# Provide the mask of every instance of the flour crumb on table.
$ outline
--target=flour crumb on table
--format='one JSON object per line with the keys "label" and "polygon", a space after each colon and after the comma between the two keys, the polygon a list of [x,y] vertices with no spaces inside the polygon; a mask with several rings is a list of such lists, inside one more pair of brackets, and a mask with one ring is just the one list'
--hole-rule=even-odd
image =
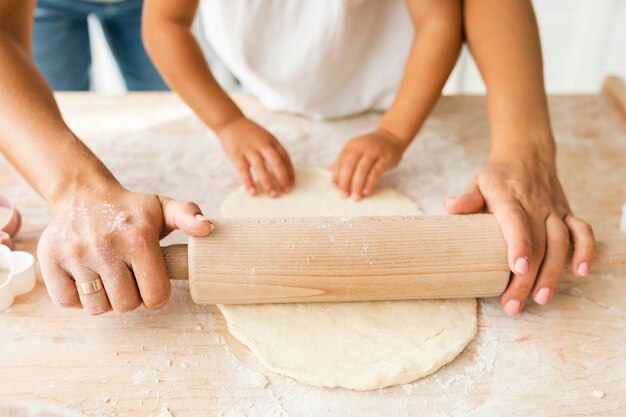
{"label": "flour crumb on table", "polygon": [[160,410],[159,414],[152,414],[151,417],[175,417],[169,409],[168,407],[164,407]]}
{"label": "flour crumb on table", "polygon": [[604,391],[595,389],[593,391],[594,398],[595,397],[599,399],[605,398],[604,397],[605,395]]}

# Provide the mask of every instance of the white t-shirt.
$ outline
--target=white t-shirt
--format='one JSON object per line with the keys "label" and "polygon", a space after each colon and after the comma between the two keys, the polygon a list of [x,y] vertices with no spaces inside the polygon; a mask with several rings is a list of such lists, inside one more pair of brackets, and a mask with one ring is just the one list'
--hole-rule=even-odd
{"label": "white t-shirt", "polygon": [[385,110],[391,105],[401,79],[413,37],[413,29],[404,0],[204,0],[201,9],[204,28],[210,45],[223,62],[252,94],[256,95],[266,107],[272,110],[303,114],[318,119],[338,118],[371,110]]}

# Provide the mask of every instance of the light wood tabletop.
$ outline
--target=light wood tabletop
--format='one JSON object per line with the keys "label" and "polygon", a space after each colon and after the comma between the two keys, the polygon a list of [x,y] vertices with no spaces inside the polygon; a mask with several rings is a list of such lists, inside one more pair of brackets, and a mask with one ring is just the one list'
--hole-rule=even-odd
{"label": "light wood tabletop", "polygon": [[[162,310],[90,316],[81,311],[54,307],[41,281],[28,295],[20,296],[9,310],[0,312],[0,403],[32,401],[65,407],[93,416],[273,416],[500,416],[626,416],[626,266],[593,269],[589,279],[580,280],[565,272],[553,301],[544,307],[529,302],[524,312],[513,319],[502,314],[498,299],[482,299],[479,304],[479,332],[462,355],[433,375],[408,385],[367,392],[311,387],[265,370],[247,349],[229,335],[223,318],[216,307],[193,304],[186,282],[174,282],[171,300]],[[219,205],[239,184],[238,176],[222,153],[214,136],[173,93],[146,93],[109,96],[81,93],[56,94],[66,121],[128,188],[199,202],[208,217],[219,217]],[[622,208],[626,201],[626,123],[616,101],[605,94],[550,97],[551,114],[558,147],[559,174],[574,211],[593,225],[598,239],[626,238],[619,226]],[[443,97],[398,168],[383,178],[383,185],[393,187],[415,199],[427,214],[442,214],[444,197],[460,192],[486,159],[489,141],[484,96]],[[376,126],[381,114],[367,114],[335,122],[311,121],[301,117],[270,113],[248,96],[234,96],[247,114],[278,135],[298,166],[324,166],[332,161],[345,141]],[[51,218],[47,206],[0,156],[0,192],[11,196],[25,218],[16,248],[34,253],[38,237]],[[175,234],[163,243],[183,242],[185,237]]]}

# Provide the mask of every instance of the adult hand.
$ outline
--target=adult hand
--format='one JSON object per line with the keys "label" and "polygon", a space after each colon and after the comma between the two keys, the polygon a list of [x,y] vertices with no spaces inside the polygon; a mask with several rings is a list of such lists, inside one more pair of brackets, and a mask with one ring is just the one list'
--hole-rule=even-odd
{"label": "adult hand", "polygon": [[332,168],[333,182],[339,189],[345,198],[350,196],[358,201],[372,193],[382,174],[399,163],[407,146],[401,139],[382,129],[379,129],[368,134],[352,139],[344,146]]}
{"label": "adult hand", "polygon": [[572,213],[556,173],[554,162],[544,162],[538,157],[525,161],[493,160],[477,174],[461,196],[448,198],[444,204],[448,214],[466,214],[487,211],[493,213],[501,227],[508,250],[508,262],[513,276],[501,299],[502,308],[510,316],[517,314],[524,306],[529,294],[538,304],[546,305],[554,294],[571,245],[573,249],[571,269],[576,276],[583,278],[588,276],[595,255],[595,240],[592,228]]}
{"label": "adult hand", "polygon": [[[44,231],[38,244],[38,256],[44,280],[51,298],[56,304],[66,307],[83,307],[89,314],[100,314],[108,311],[127,312],[133,310],[142,304],[151,309],[159,308],[167,302],[170,294],[170,283],[164,260],[160,250],[159,240],[176,228],[191,236],[204,236],[209,234],[214,225],[202,215],[200,208],[194,203],[177,201],[161,196],[130,192],[115,182],[95,187],[87,186],[71,191],[52,207],[54,216],[52,222]],[[78,294],[77,284],[91,282],[100,278],[104,288],[89,294]]]}
{"label": "adult hand", "polygon": [[295,174],[288,154],[276,138],[256,123],[245,117],[241,117],[221,128],[217,133],[221,142],[223,149],[238,171],[248,193],[252,195],[257,194],[257,187],[254,182],[251,170],[253,169],[265,193],[272,197],[278,197],[281,192],[290,192],[295,182]]}

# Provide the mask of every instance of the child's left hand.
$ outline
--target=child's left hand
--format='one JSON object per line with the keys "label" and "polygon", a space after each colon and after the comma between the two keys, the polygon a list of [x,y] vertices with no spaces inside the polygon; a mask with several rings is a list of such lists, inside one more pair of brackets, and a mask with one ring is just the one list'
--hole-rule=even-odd
{"label": "child's left hand", "polygon": [[339,189],[345,198],[349,196],[357,200],[372,193],[381,175],[398,164],[407,146],[403,140],[384,130],[379,129],[375,131],[352,139],[344,146],[332,168],[333,174],[333,182]]}

